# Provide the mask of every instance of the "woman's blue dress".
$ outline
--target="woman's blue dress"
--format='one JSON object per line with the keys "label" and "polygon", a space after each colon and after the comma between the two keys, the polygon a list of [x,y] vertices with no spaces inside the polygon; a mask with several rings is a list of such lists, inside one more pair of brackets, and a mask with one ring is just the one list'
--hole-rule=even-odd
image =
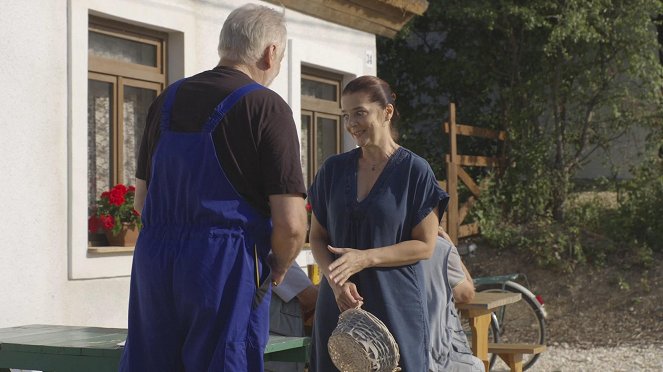
{"label": "woman's blue dress", "polygon": [[[429,164],[423,159],[401,146],[392,156],[367,196],[362,201],[357,201],[357,178],[358,160],[361,153],[360,148],[329,158],[318,172],[309,191],[309,199],[318,222],[328,231],[331,246],[345,248],[366,249],[387,246],[411,239],[412,229],[434,209],[439,206],[440,216],[447,206],[448,196],[439,186]],[[367,268],[351,277],[350,281],[356,284],[360,295],[365,299],[362,308],[374,314],[386,324],[399,346],[401,358],[399,364],[404,371],[426,371],[428,366],[429,332],[424,277],[421,263],[397,267]],[[329,337],[337,324],[339,312],[333,292],[323,277],[316,308],[311,365],[311,371],[323,372],[336,370],[329,356],[327,346]]]}

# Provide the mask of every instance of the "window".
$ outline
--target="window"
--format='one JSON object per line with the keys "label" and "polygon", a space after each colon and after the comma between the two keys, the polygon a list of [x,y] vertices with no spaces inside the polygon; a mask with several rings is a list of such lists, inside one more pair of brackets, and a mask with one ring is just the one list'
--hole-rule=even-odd
{"label": "window", "polygon": [[341,121],[340,98],[341,76],[333,74],[302,67],[301,91],[302,95],[301,130],[301,145],[302,169],[306,186],[310,185],[316,172],[328,157],[341,152],[342,126]]}
{"label": "window", "polygon": [[[88,185],[88,212],[102,192],[118,183],[133,184],[139,147],[144,128],[149,106],[166,85],[166,35],[153,31],[90,16],[88,34],[88,95],[87,99]],[[90,236],[91,243],[99,242],[100,237]]]}

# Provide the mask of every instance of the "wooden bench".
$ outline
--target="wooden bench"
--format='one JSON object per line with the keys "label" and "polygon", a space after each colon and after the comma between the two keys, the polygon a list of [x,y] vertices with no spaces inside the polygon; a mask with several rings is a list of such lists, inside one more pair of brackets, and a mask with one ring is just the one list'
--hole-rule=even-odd
{"label": "wooden bench", "polygon": [[[0,372],[8,372],[8,368],[27,369],[46,371],[86,372],[90,371],[101,372],[117,372],[123,347],[118,345],[126,339],[127,330],[110,328],[43,325],[28,325],[18,327],[0,328]],[[294,361],[303,362],[308,361],[310,337],[295,337],[271,336],[265,351],[265,361]]]}
{"label": "wooden bench", "polygon": [[497,354],[509,367],[512,372],[522,372],[522,359],[524,354],[538,354],[546,350],[546,345],[530,344],[519,344],[497,343],[489,343],[488,348],[489,353]]}

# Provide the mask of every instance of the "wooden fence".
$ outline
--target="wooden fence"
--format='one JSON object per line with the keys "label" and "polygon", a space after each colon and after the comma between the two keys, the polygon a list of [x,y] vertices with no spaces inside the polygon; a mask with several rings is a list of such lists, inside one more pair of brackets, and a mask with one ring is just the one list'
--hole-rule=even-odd
{"label": "wooden fence", "polygon": [[[449,205],[443,221],[446,230],[453,241],[457,244],[459,238],[475,235],[479,233],[479,225],[477,221],[463,224],[469,212],[480,196],[489,178],[485,178],[478,184],[462,167],[489,167],[498,168],[503,165],[503,158],[467,155],[458,154],[457,136],[467,136],[480,137],[493,140],[497,140],[502,142],[506,140],[506,132],[456,123],[456,110],[454,102],[449,104],[449,122],[443,123],[443,132],[449,135],[449,153],[445,158],[447,174],[447,181],[439,181],[441,186],[449,193],[450,197]],[[469,190],[471,195],[461,203],[458,190],[460,180]]]}

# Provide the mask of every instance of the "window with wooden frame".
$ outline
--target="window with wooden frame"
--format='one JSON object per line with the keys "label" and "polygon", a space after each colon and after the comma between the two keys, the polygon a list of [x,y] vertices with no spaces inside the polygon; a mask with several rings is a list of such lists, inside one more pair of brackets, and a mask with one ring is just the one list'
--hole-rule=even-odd
{"label": "window with wooden frame", "polygon": [[310,185],[315,174],[327,158],[341,152],[342,146],[342,128],[340,100],[342,76],[309,68],[302,66],[301,96],[301,145],[302,169],[306,186]]}
{"label": "window with wooden frame", "polygon": [[[166,34],[130,25],[90,16],[89,20],[88,41],[88,202],[90,210],[101,193],[118,183],[133,184],[139,148],[150,104],[164,88],[166,81]],[[90,236],[91,241],[99,240]]]}

